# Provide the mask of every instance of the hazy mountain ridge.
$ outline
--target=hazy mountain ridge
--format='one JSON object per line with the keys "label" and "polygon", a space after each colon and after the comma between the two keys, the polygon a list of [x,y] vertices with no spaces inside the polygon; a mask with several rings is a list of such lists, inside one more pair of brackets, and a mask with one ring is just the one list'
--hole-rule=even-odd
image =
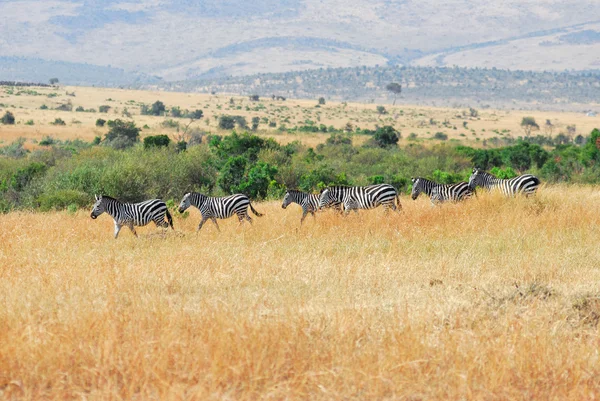
{"label": "hazy mountain ridge", "polygon": [[[594,39],[600,32],[595,22],[600,15],[600,3],[594,0],[584,0],[570,4],[556,0],[499,0],[494,3],[464,0],[441,3],[436,0],[266,0],[251,2],[240,0],[150,0],[143,2],[116,0],[10,0],[0,3],[0,14],[4,16],[0,32],[0,55],[121,68],[130,73],[160,76],[167,80],[193,79],[320,68],[389,65],[483,66],[487,67],[547,69],[589,69],[600,63],[600,42]],[[519,60],[511,60],[516,48]],[[557,41],[557,35],[563,35],[563,41]]]}

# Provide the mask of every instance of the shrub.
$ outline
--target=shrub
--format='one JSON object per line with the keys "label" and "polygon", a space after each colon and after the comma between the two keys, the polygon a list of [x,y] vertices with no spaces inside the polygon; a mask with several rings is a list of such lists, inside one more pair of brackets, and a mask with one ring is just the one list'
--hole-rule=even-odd
{"label": "shrub", "polygon": [[218,125],[220,129],[225,130],[231,130],[235,128],[235,120],[233,117],[229,116],[220,116]]}
{"label": "shrub", "polygon": [[143,141],[144,149],[146,149],[156,147],[168,147],[168,146],[170,142],[170,138],[166,135],[154,135],[156,136],[151,136],[145,137]]}
{"label": "shrub", "polygon": [[106,122],[106,120],[100,118],[99,117],[96,121],[95,125],[98,127],[104,127],[104,126]]}
{"label": "shrub", "polygon": [[381,106],[377,106],[376,109],[379,115],[382,115],[387,114],[387,111],[385,107],[380,105]]}
{"label": "shrub", "polygon": [[34,125],[34,120],[32,119],[30,119],[26,121],[25,124],[25,125],[32,126]]}
{"label": "shrub", "polygon": [[326,103],[326,101],[324,97],[320,97],[318,100],[318,104],[321,105],[325,105]]}
{"label": "shrub", "polygon": [[99,112],[102,113],[108,113],[109,109],[110,111],[111,106],[107,105],[102,105],[100,106],[99,107]]}
{"label": "shrub", "polygon": [[49,146],[57,144],[58,142],[57,140],[49,136],[44,137],[39,143],[39,145],[44,146]]}
{"label": "shrub", "polygon": [[77,112],[84,112],[85,110],[82,106],[78,106],[75,110]]}
{"label": "shrub", "polygon": [[8,111],[6,111],[2,118],[1,117],[0,122],[2,122],[2,124],[9,125],[14,125],[15,123],[15,118],[12,112]]}
{"label": "shrub", "polygon": [[66,125],[65,121],[60,118],[55,118],[54,122],[50,123],[53,125],[58,126],[64,126]]}
{"label": "shrub", "polygon": [[43,110],[47,110],[48,108],[48,106],[44,104],[40,106],[40,109]]}
{"label": "shrub", "polygon": [[395,146],[398,142],[400,136],[399,132],[395,130],[392,126],[384,126],[376,130],[373,138],[377,145],[382,148],[390,146]]}
{"label": "shrub", "polygon": [[123,149],[132,146],[139,141],[139,136],[140,128],[136,127],[134,121],[125,121],[117,119],[109,123],[110,129],[105,138],[106,144],[116,149]]}
{"label": "shrub", "polygon": [[83,192],[75,190],[58,190],[53,192],[41,194],[37,200],[41,211],[59,210],[63,210],[67,208],[74,209],[88,206],[91,204],[91,200],[90,196]]}

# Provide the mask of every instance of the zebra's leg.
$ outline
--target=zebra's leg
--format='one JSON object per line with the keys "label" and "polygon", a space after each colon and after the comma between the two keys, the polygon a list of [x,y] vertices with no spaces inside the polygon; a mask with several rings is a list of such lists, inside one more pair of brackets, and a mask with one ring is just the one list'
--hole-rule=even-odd
{"label": "zebra's leg", "polygon": [[253,220],[247,212],[245,218],[251,225],[253,224]]}
{"label": "zebra's leg", "polygon": [[220,232],[220,228],[215,217],[212,217],[211,220],[214,224],[219,232]]}
{"label": "zebra's leg", "polygon": [[114,238],[117,239],[119,233],[122,226],[115,221],[114,224],[115,224],[114,233]]}
{"label": "zebra's leg", "polygon": [[[300,221],[301,225],[302,225],[303,222],[308,213],[308,210],[304,210],[303,213],[303,214]],[[314,217],[314,212],[313,215]]]}
{"label": "zebra's leg", "polygon": [[204,224],[208,219],[203,217],[199,224],[198,228],[196,233],[198,234],[198,233],[201,229]]}
{"label": "zebra's leg", "polygon": [[128,225],[129,228],[136,238],[138,237],[137,233],[133,224],[133,222],[128,223]]}

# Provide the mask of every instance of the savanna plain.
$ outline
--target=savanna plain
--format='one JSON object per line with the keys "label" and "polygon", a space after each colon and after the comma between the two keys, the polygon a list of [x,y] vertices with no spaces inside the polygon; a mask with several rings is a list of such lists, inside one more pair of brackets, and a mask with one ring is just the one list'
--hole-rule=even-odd
{"label": "savanna plain", "polygon": [[89,211],[40,213],[14,212],[0,215],[0,393],[3,399],[173,400],[190,399],[278,399],[347,400],[380,399],[416,400],[595,399],[600,393],[600,304],[599,191],[592,186],[542,186],[535,197],[506,199],[486,192],[463,203],[432,207],[427,199],[402,197],[403,212],[386,214],[380,209],[342,217],[328,210],[299,226],[300,210],[297,206],[282,210],[279,201],[256,203],[255,208],[266,215],[239,227],[236,219],[222,221],[220,233],[209,221],[198,235],[194,232],[201,215],[194,209],[188,217],[174,215],[175,230],[164,231],[150,226],[138,229],[139,239],[124,229],[117,241],[112,236],[112,220],[106,215],[91,221]]}

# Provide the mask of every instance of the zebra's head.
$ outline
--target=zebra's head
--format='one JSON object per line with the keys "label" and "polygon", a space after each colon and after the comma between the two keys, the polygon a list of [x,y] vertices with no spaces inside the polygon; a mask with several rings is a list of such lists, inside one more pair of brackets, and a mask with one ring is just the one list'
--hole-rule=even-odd
{"label": "zebra's head", "polygon": [[420,194],[422,190],[421,185],[420,186],[421,179],[419,178],[411,178],[412,184],[411,198],[415,201]]}
{"label": "zebra's head", "polygon": [[329,207],[333,204],[337,202],[336,201],[333,196],[332,192],[330,188],[326,188],[321,191],[319,199],[319,208],[322,209]]}
{"label": "zebra's head", "polygon": [[188,208],[191,206],[191,202],[190,197],[191,197],[191,193],[186,193],[180,203],[178,209],[180,213],[182,213]]}
{"label": "zebra's head", "polygon": [[469,186],[470,188],[474,188],[481,185],[484,174],[482,170],[478,168],[473,168],[473,170],[469,180]]}
{"label": "zebra's head", "polygon": [[285,209],[286,209],[289,204],[292,203],[292,197],[289,190],[287,190],[285,195],[283,199],[282,208]]}
{"label": "zebra's head", "polygon": [[99,196],[95,195],[96,202],[95,203],[92,209],[91,214],[91,219],[95,219],[103,213],[105,212],[105,206],[102,197],[102,195]]}

